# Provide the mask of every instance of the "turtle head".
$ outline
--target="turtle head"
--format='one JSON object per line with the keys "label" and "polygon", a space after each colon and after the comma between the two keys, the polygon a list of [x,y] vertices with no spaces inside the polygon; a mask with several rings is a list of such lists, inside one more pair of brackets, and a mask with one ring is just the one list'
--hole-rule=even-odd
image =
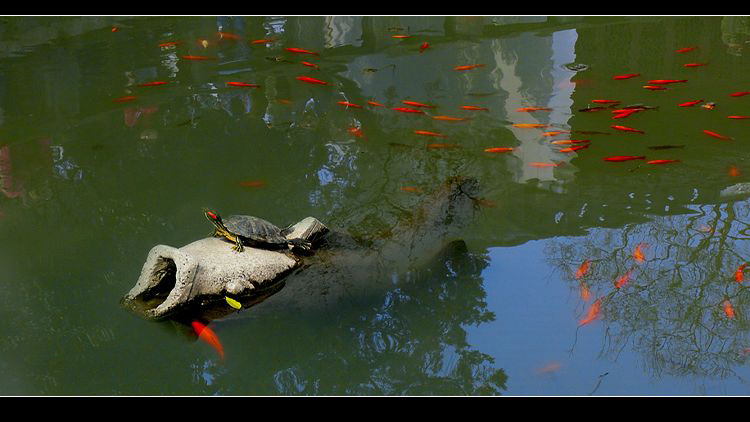
{"label": "turtle head", "polygon": [[225,227],[222,219],[220,215],[207,208],[203,209],[204,214],[208,220],[218,228],[221,229],[225,229]]}

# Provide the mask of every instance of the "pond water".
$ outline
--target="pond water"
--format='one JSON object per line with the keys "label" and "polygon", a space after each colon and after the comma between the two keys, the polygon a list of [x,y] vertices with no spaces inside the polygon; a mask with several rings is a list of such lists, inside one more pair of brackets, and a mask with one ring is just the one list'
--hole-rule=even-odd
{"label": "pond water", "polygon": [[[0,43],[0,263],[3,269],[0,311],[6,327],[0,335],[0,395],[745,395],[750,374],[750,295],[741,265],[750,260],[748,196],[720,196],[721,189],[750,181],[750,120],[727,116],[750,116],[750,95],[729,94],[750,91],[750,19],[738,16],[624,17],[384,17],[1,17]],[[158,243],[179,247],[208,235],[211,228],[200,210],[208,205],[226,214],[252,214],[284,226],[312,215],[331,227],[356,235],[383,233],[423,202],[427,192],[455,175],[478,179],[483,199],[475,220],[459,234],[467,250],[393,276],[393,285],[332,313],[262,315],[211,321],[225,353],[223,361],[210,346],[164,322],[147,321],[121,307],[119,301],[134,285],[149,250]],[[611,111],[634,105],[644,106],[626,116]],[[646,157],[619,163],[602,160],[614,156]],[[298,81],[299,75],[324,81],[326,85]],[[628,126],[644,133],[619,131],[610,125]],[[410,107],[423,113],[398,112],[395,107]],[[568,139],[590,141],[576,144],[552,143]],[[513,148],[505,152],[485,152],[486,148]]]}

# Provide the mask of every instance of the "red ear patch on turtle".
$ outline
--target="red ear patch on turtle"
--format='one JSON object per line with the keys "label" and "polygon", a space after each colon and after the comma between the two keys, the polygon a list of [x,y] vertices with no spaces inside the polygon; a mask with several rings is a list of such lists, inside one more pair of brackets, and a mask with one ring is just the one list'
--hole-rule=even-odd
{"label": "red ear patch on turtle", "polygon": [[216,220],[218,219],[217,215],[210,211],[208,211],[207,214],[211,219]]}

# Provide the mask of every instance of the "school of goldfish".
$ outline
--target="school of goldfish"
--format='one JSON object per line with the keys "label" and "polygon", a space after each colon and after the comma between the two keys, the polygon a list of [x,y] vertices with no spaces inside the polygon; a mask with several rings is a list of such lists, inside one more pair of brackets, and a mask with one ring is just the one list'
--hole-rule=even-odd
{"label": "school of goldfish", "polygon": [[[490,109],[480,104],[464,104],[448,114],[436,113],[440,105],[404,98],[396,104],[386,105],[383,99],[369,98],[361,104],[347,100],[337,101],[343,112],[356,112],[368,108],[376,108],[414,116],[413,134],[425,138],[451,138],[442,132],[417,126],[423,118],[450,123],[466,122],[473,119],[472,113],[493,113]],[[596,143],[588,139],[574,139],[573,133],[588,135],[605,134],[609,132],[587,131],[571,131],[554,124],[515,122],[509,122],[508,128],[539,130],[542,137],[548,137],[550,147],[562,154],[587,154],[596,149]],[[289,57],[267,57],[273,61],[300,64],[300,73],[294,78],[300,83],[327,89],[340,86],[325,76],[325,66],[315,62],[322,54],[299,46],[282,46],[282,50]],[[641,104],[621,105],[621,100],[609,98],[593,98],[587,107],[578,110],[579,112],[594,113],[610,112],[611,119],[621,121],[643,113],[648,114],[658,111],[658,107]],[[662,79],[649,79],[636,72],[612,75],[610,84],[631,84],[635,87],[657,92],[676,89],[686,90],[689,85],[689,78]],[[627,152],[623,155],[611,155],[603,157],[603,161],[611,163],[623,163],[637,160],[649,165],[679,164],[683,160],[673,157],[650,158],[642,154]],[[246,42],[250,45],[267,46],[283,42],[273,38],[243,40],[239,35],[218,31],[212,39],[198,39],[197,44],[205,48],[217,42]],[[638,244],[632,252],[634,266],[613,280],[614,292],[627,289],[634,279],[634,269],[646,261],[644,250],[648,245]],[[197,337],[212,347],[223,360],[223,349],[215,333],[200,321],[193,321],[192,326]],[[582,262],[573,275],[579,286],[582,300],[587,302],[593,297],[586,280],[594,264],[588,259]],[[579,326],[587,325],[600,317],[604,303],[611,296],[600,296],[595,299],[579,322]],[[688,98],[673,105],[682,109],[699,107],[707,110],[714,110],[717,103],[701,98]],[[461,75],[472,72],[483,72],[488,65],[482,63],[458,63],[448,69]],[[610,128],[626,136],[647,137],[646,130],[620,124],[611,124]],[[550,107],[537,105],[517,104],[515,110],[520,113],[546,113],[554,110]],[[481,150],[488,154],[513,153],[518,147],[511,145],[485,145]],[[228,81],[225,86],[240,89],[262,89],[262,85],[249,81]],[[734,137],[718,132],[712,127],[701,130],[703,135],[722,141],[735,141]],[[429,149],[445,149],[460,148],[461,144],[454,142],[432,142],[423,144]],[[699,72],[710,68],[710,62],[687,61],[681,67]],[[178,55],[181,60],[198,62],[216,60],[213,56],[190,54]],[[433,48],[424,40],[413,47],[414,54],[428,54]],[[547,162],[528,162],[529,166],[539,168],[558,167],[565,160]],[[355,138],[366,139],[364,127],[352,126],[345,130]],[[729,299],[725,298],[720,306],[727,318],[734,318],[735,314]],[[185,42],[173,40],[160,43],[156,46],[163,50],[179,48]],[[142,81],[136,87],[151,88],[169,85],[167,81]],[[646,147],[653,151],[673,151],[686,145],[660,145]],[[675,49],[675,54],[689,56],[692,52],[699,51],[698,45]],[[254,188],[266,186],[263,180],[240,181],[240,186]],[[734,279],[738,284],[744,282],[744,262],[735,270]],[[739,99],[748,95],[750,91],[737,91],[720,94],[728,98]],[[139,98],[135,93],[112,99],[116,103],[132,102]],[[729,114],[724,121],[738,121],[750,119],[747,115]],[[395,40],[406,40],[419,36],[407,34],[390,35]],[[401,186],[401,192],[421,193],[418,187]],[[319,72],[315,77],[302,73],[303,67]],[[239,303],[227,297],[227,305],[240,310]],[[732,176],[740,175],[738,170],[733,166],[726,171]],[[627,143],[624,148],[637,144]],[[553,365],[551,370],[558,369]]]}

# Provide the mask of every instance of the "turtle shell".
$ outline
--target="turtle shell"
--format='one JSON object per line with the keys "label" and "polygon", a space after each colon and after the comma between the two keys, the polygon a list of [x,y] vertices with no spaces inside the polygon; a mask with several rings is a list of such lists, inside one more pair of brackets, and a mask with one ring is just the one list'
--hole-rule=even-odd
{"label": "turtle shell", "polygon": [[251,243],[255,243],[263,245],[282,247],[286,245],[288,241],[282,234],[282,229],[271,223],[261,218],[252,216],[242,215],[231,215],[223,219],[224,224],[230,232],[243,238],[243,241],[247,240]]}

